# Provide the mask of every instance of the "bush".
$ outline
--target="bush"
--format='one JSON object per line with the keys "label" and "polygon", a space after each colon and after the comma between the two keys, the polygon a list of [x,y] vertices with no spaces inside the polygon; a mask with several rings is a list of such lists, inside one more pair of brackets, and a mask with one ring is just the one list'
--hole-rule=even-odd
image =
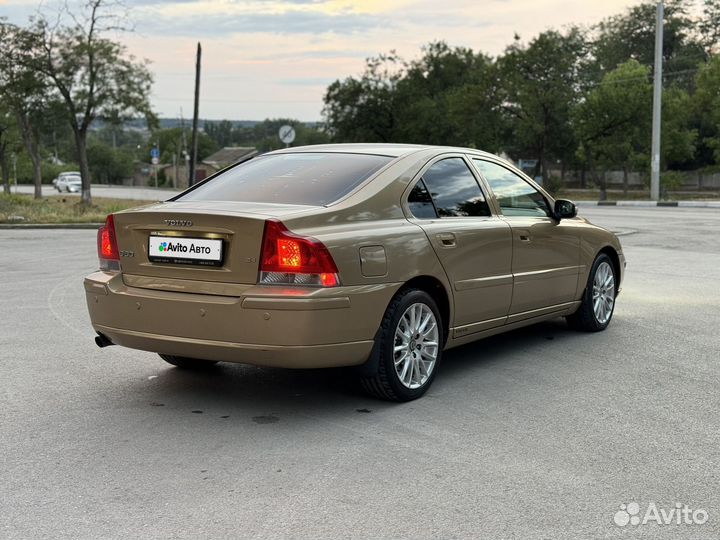
{"label": "bush", "polygon": [[683,174],[677,171],[667,171],[661,173],[660,183],[662,188],[665,192],[678,190],[684,183],[685,178]]}
{"label": "bush", "polygon": [[550,176],[543,186],[551,195],[555,196],[563,187],[563,183],[560,177],[556,176]]}

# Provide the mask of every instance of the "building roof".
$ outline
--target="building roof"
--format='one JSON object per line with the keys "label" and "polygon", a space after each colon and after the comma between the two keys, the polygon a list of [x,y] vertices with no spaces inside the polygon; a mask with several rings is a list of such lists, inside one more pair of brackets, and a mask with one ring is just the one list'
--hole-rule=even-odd
{"label": "building roof", "polygon": [[225,147],[201,161],[205,164],[218,169],[222,169],[230,165],[240,162],[245,161],[258,154],[258,151],[253,147]]}

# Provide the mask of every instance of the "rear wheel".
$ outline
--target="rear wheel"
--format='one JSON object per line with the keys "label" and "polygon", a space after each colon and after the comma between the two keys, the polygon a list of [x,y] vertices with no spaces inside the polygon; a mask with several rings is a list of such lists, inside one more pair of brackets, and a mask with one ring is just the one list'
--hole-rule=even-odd
{"label": "rear wheel", "polygon": [[610,258],[607,254],[601,253],[594,261],[582,299],[582,303],[576,312],[566,318],[570,325],[579,330],[593,332],[602,331],[608,326],[613,315],[617,289],[614,267]]}
{"label": "rear wheel", "polygon": [[160,357],[167,362],[182,369],[195,370],[205,370],[210,368],[217,364],[217,361],[213,361],[163,354],[159,354]]}
{"label": "rear wheel", "polygon": [[375,376],[362,379],[363,388],[373,396],[388,400],[402,402],[419,398],[426,392],[434,379],[442,355],[443,329],[437,305],[431,296],[422,290],[410,289],[399,293],[389,305],[384,316],[373,351],[377,365],[377,372]]}

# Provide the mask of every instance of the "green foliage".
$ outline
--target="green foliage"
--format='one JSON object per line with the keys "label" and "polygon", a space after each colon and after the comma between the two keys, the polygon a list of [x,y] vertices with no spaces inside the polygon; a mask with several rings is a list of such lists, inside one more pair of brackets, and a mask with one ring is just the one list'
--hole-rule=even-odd
{"label": "green foliage", "polygon": [[6,194],[0,194],[0,223],[15,222],[11,217],[19,216],[23,218],[22,223],[102,223],[108,214],[147,204],[151,201],[141,201],[125,199],[109,199],[97,198],[92,206],[80,202],[80,196],[67,194],[50,196],[40,200],[34,199],[26,195]]}
{"label": "green foliage", "polygon": [[[62,172],[78,171],[78,165],[72,163],[59,165],[51,162],[46,158],[41,160],[40,165],[42,184],[49,184]],[[17,179],[19,184],[28,184],[33,183],[33,165],[27,153],[20,153],[17,157],[16,163]]]}
{"label": "green foliage", "polygon": [[562,181],[560,177],[552,175],[544,182],[543,187],[552,195],[556,196],[560,192],[563,187]]}
{"label": "green foliage", "polygon": [[96,139],[91,141],[88,147],[88,158],[90,165],[91,178],[94,183],[113,184],[121,184],[123,180],[131,176],[133,172],[133,153],[126,148],[114,149],[100,140]]}
{"label": "green foliage", "polygon": [[364,72],[360,78],[349,77],[343,80],[337,80],[328,87],[324,98],[325,106],[323,111],[329,128],[329,133],[334,139],[349,142],[392,142],[395,137],[394,130],[398,124],[396,116],[399,103],[397,99],[396,86],[402,75],[402,66],[398,57],[393,52],[387,55],[383,55],[367,60]]}
{"label": "green foliage", "polygon": [[720,164],[720,56],[715,56],[708,63],[700,67],[696,80],[697,89],[693,101],[693,106],[699,131],[700,145],[707,149],[715,164]]}
{"label": "green foliage", "polygon": [[[656,11],[656,1],[646,1],[630,8],[625,12],[602,21],[597,27],[593,43],[593,61],[590,69],[595,75],[595,79],[599,80],[603,74],[630,60],[635,60],[644,66],[652,67],[654,62]],[[702,38],[693,31],[694,24],[689,15],[692,4],[689,0],[666,0],[664,12],[663,53],[663,68],[666,80],[671,80],[683,88],[689,88],[692,83],[694,67],[707,57],[702,42]],[[708,19],[703,18],[699,24]]]}
{"label": "green foliage", "polygon": [[204,131],[216,144],[219,148],[233,146],[234,138],[234,129],[232,123],[226,119],[219,122],[206,122],[204,126]]}
{"label": "green foliage", "polygon": [[688,92],[678,87],[670,87],[663,92],[663,100],[661,150],[662,166],[667,167],[682,167],[684,163],[692,160],[695,153],[698,130],[690,127],[692,107],[691,98]]}
{"label": "green foliage", "polygon": [[661,186],[665,192],[669,191],[673,191],[678,189],[682,187],[685,178],[683,174],[677,171],[666,171],[661,174],[660,181]]}
{"label": "green foliage", "polygon": [[574,135],[570,121],[572,109],[579,99],[579,65],[584,53],[585,45],[582,33],[574,28],[564,35],[552,30],[544,32],[524,46],[517,35],[515,42],[507,48],[503,57],[498,60],[504,94],[503,107],[508,118],[511,134],[506,148],[511,154],[521,157],[535,156],[538,160],[538,169],[535,173],[547,178],[547,162],[551,159],[569,159],[575,146]]}
{"label": "green foliage", "polygon": [[397,142],[470,146],[492,150],[499,149],[504,125],[501,109],[502,96],[499,90],[497,67],[491,58],[464,48],[451,48],[442,41],[425,46],[421,58],[406,63],[393,53],[369,59],[362,77],[339,80],[330,85],[326,93],[324,111],[330,134],[335,141],[354,142]]}
{"label": "green foliage", "polygon": [[[161,152],[160,159],[160,163],[165,164],[169,164],[173,163],[173,156],[178,159],[180,164],[183,164],[185,159],[185,151],[189,156],[191,139],[191,132],[189,128],[184,128],[178,127],[174,128],[160,129],[153,132],[149,140],[146,141],[141,152],[140,161],[147,162],[150,160],[150,152],[153,147],[158,146]],[[198,132],[198,150],[197,157],[199,162],[209,156],[220,148],[218,144],[207,134],[203,132]]]}
{"label": "green foliage", "polygon": [[295,119],[283,118],[267,119],[250,127],[241,126],[236,128],[229,120],[223,120],[219,122],[205,122],[205,133],[214,141],[217,148],[232,146],[247,146],[254,147],[263,152],[278,149],[285,146],[278,137],[278,131],[282,125],[292,125],[297,135],[291,146],[298,146],[324,144],[330,141],[329,135],[321,129],[306,124]]}
{"label": "green foliage", "polygon": [[580,144],[579,158],[591,169],[597,166],[608,167],[614,165],[628,166],[640,154],[650,155],[648,151],[651,129],[652,86],[649,79],[649,68],[634,60],[630,60],[604,76],[601,82],[588,93],[574,111],[574,125]]}

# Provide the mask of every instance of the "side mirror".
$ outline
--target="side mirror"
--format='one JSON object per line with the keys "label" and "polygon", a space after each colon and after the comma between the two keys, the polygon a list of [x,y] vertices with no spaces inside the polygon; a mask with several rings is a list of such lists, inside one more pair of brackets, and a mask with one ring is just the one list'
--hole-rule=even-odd
{"label": "side mirror", "polygon": [[571,201],[562,199],[555,200],[554,208],[554,212],[555,218],[559,220],[564,219],[573,218],[577,216],[577,208],[575,204]]}

